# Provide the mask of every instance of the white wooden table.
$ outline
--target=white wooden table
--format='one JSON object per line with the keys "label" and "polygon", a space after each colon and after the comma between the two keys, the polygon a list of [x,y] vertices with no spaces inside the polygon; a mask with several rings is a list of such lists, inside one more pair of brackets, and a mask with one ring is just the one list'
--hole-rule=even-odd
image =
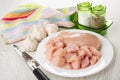
{"label": "white wooden table", "polygon": [[[120,34],[120,8],[120,1],[116,0],[117,1],[111,0],[107,0],[103,2],[107,7],[107,18],[113,20],[114,24],[110,27],[106,36],[106,37],[112,44],[114,48],[114,57],[110,65],[102,71],[98,73],[97,74],[82,78],[68,78],[57,76],[45,71],[42,69],[51,80],[120,80]],[[22,59],[17,53],[11,45],[6,45],[0,40],[0,80],[37,80],[35,76],[32,73],[32,72],[27,66]],[[21,2],[18,1],[20,0],[0,0],[0,17],[4,14],[10,10],[12,10],[13,7],[20,5],[24,3],[27,3],[28,0],[21,0]],[[68,4],[72,5],[72,6],[76,4],[79,1],[77,0],[68,0],[69,4],[63,3],[64,6],[69,6]],[[28,2],[35,1],[35,2],[39,1],[40,5],[41,4],[47,5],[48,3],[43,0],[32,0]],[[93,2],[98,3],[98,1],[101,2],[103,1],[99,0],[92,0]],[[61,3],[58,4],[60,5],[56,5],[56,8],[60,8],[61,7]],[[49,7],[54,7],[53,4],[53,2],[52,1],[50,6],[49,4]],[[30,54],[34,56],[34,53]],[[64,0],[60,0],[62,1]],[[49,0],[48,1],[49,3]],[[109,53],[108,54],[109,56]]]}

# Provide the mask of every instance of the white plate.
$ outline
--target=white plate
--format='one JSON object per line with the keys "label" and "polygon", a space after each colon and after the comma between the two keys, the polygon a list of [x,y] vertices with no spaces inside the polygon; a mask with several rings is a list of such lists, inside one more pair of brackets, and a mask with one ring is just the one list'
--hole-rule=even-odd
{"label": "white plate", "polygon": [[42,68],[43,68],[49,72],[60,76],[69,77],[82,77],[94,74],[102,70],[107,66],[108,66],[108,65],[111,61],[113,57],[113,48],[110,42],[104,37],[96,33],[84,30],[67,30],[72,32],[87,33],[93,34],[95,35],[100,39],[102,46],[100,50],[101,54],[102,55],[100,59],[95,65],[88,67],[84,69],[78,70],[68,70],[56,67],[49,62],[46,58],[44,54],[44,46],[46,42],[47,41],[51,38],[56,36],[61,32],[58,32],[46,38],[39,44],[36,55],[36,60],[38,61]]}

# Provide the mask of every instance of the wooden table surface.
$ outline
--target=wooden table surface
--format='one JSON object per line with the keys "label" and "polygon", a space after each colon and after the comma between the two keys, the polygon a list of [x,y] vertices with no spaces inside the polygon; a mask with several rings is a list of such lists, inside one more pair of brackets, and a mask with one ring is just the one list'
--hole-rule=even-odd
{"label": "wooden table surface", "polygon": [[[106,15],[108,19],[113,20],[114,23],[109,29],[106,36],[105,37],[112,43],[114,50],[114,56],[112,62],[102,71],[96,74],[89,76],[81,78],[67,78],[54,75],[42,69],[51,80],[120,80],[120,34],[120,8],[120,1],[116,0],[117,1],[112,0],[109,0],[102,2],[105,3],[107,7],[107,13]],[[17,53],[14,48],[10,45],[5,45],[0,38],[0,80],[37,80],[35,76],[34,76],[32,72],[24,62],[20,56]],[[10,7],[6,6],[4,10],[4,8],[3,6],[7,4],[9,4],[10,1],[13,1],[15,3],[14,1],[18,1],[16,0],[11,0],[7,2],[7,0],[0,0],[0,16],[1,16],[8,11],[6,10],[11,7],[13,7],[12,2]],[[33,56],[33,58],[35,53],[29,53]],[[98,0],[91,1],[95,2],[95,1],[97,2]],[[77,1],[79,0],[75,0],[73,1]],[[73,0],[70,2],[72,3]],[[41,0],[39,1],[44,1],[42,0]],[[108,53],[107,53],[108,55],[110,54]],[[6,11],[4,11],[5,9]],[[17,3],[18,5],[18,2]],[[22,2],[21,3],[22,5]]]}

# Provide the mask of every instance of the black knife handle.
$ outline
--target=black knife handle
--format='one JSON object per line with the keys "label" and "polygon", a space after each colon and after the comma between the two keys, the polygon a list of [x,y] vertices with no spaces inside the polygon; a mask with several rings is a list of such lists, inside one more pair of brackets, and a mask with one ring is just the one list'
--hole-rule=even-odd
{"label": "black knife handle", "polygon": [[38,68],[37,68],[33,70],[34,75],[39,79],[37,80],[51,80]]}

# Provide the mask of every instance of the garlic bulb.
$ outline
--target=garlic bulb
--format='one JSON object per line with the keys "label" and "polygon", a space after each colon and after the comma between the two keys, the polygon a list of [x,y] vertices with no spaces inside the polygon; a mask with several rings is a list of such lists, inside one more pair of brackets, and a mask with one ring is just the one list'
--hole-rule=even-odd
{"label": "garlic bulb", "polygon": [[35,39],[30,36],[28,36],[23,42],[22,40],[22,44],[21,44],[23,49],[26,51],[27,51],[31,52],[36,50],[38,45],[38,43]]}
{"label": "garlic bulb", "polygon": [[39,42],[43,40],[47,35],[47,34],[44,28],[36,27],[34,27],[34,29],[31,35],[31,37],[35,39]]}
{"label": "garlic bulb", "polygon": [[48,36],[58,31],[58,26],[55,24],[48,24],[45,26],[45,30],[47,31]]}

